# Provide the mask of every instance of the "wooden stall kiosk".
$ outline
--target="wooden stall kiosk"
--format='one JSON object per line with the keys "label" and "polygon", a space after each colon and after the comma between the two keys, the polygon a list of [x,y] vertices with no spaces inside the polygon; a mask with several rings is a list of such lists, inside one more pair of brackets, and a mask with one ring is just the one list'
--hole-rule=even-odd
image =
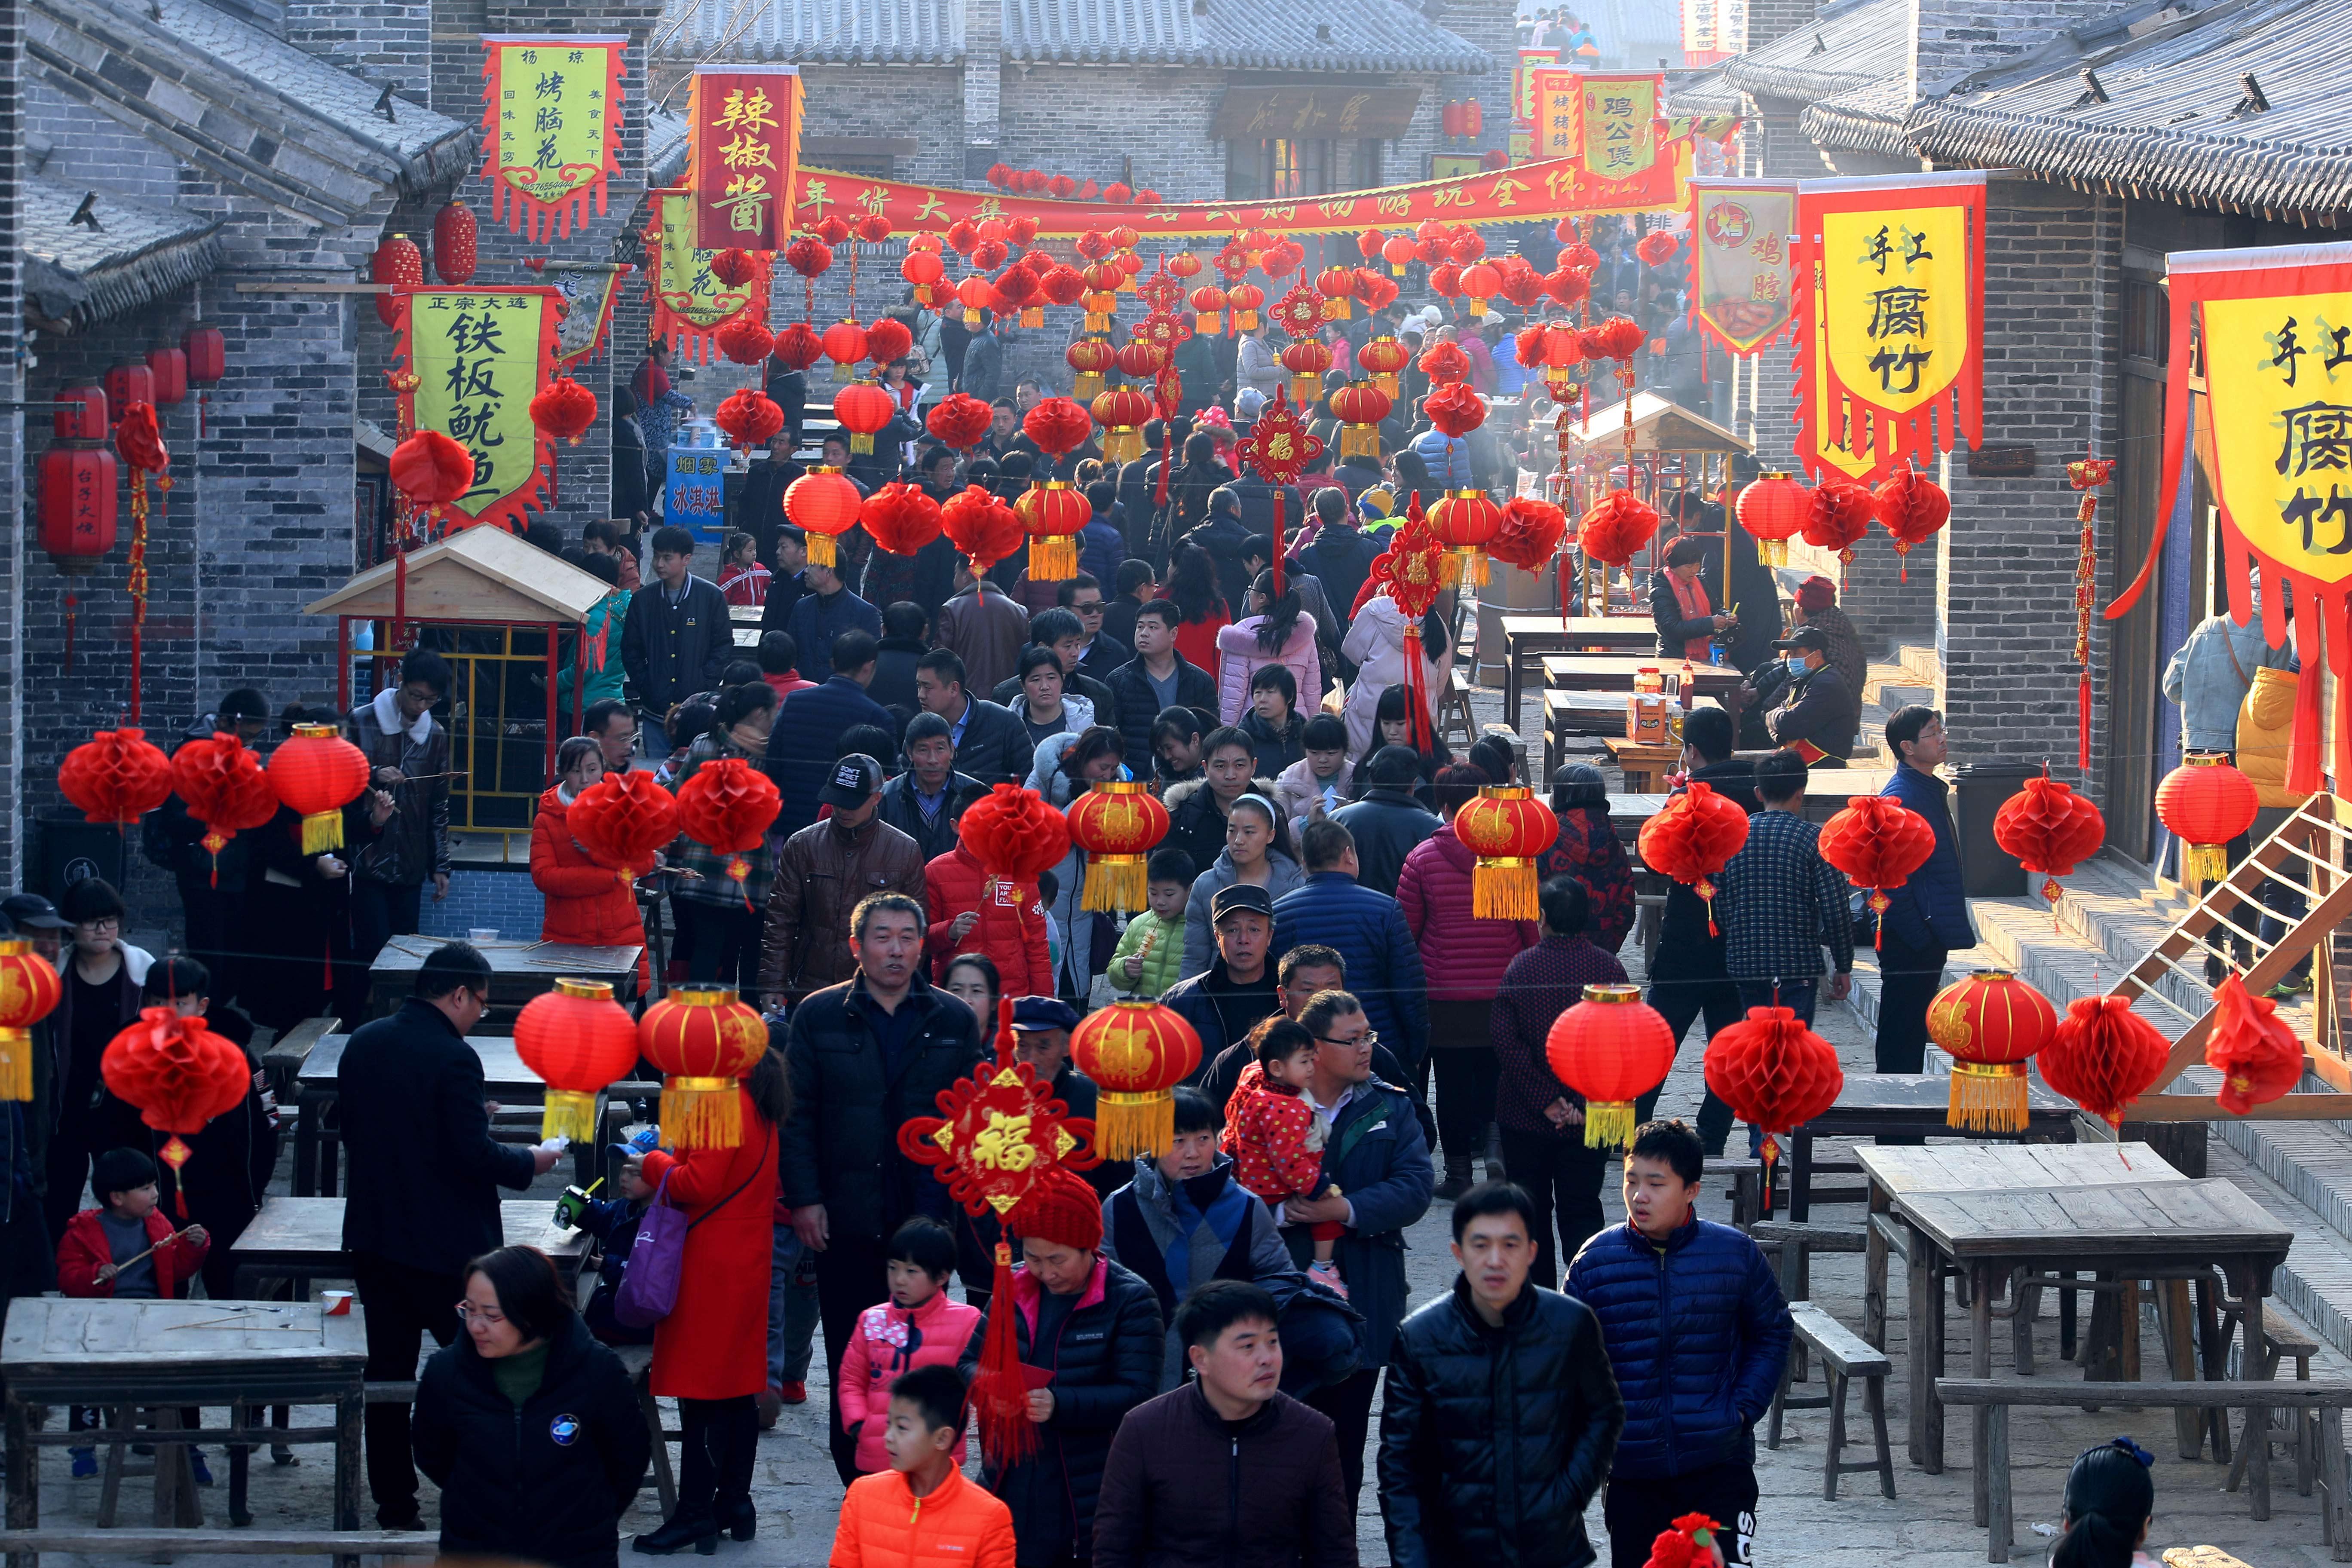
{"label": "wooden stall kiosk", "polygon": [[[1612,487],[1622,485],[1661,514],[1660,531],[1621,575],[1630,598],[1624,608],[1645,613],[1647,575],[1662,563],[1664,550],[1677,534],[1672,511],[1676,495],[1691,490],[1710,500],[1719,500],[1731,483],[1732,458],[1753,453],[1753,443],[1654,392],[1635,392],[1631,398],[1632,438],[1629,462],[1627,437],[1627,403],[1622,400],[1593,409],[1589,418],[1569,423],[1566,457],[1574,479],[1570,521]],[[1603,615],[1612,608],[1606,584],[1594,584],[1588,571],[1583,582],[1586,614]],[[1697,535],[1730,545],[1727,532],[1708,528]],[[1727,556],[1714,563],[1710,576],[1729,573]]]}
{"label": "wooden stall kiosk", "polygon": [[[361,656],[380,677],[410,646],[430,647],[448,659],[454,679],[445,720],[451,734],[452,832],[528,834],[536,800],[553,776],[556,750],[562,737],[578,731],[583,703],[576,680],[567,713],[558,713],[559,667],[566,637],[591,662],[620,658],[619,628],[612,626],[593,641],[581,635],[590,612],[615,589],[499,527],[462,530],[408,553],[405,584],[396,582],[397,562],[387,562],[353,576],[343,587],[307,606],[306,614],[337,616],[341,704],[351,707],[356,627],[373,623]],[[394,635],[394,616],[405,615],[405,636]]]}

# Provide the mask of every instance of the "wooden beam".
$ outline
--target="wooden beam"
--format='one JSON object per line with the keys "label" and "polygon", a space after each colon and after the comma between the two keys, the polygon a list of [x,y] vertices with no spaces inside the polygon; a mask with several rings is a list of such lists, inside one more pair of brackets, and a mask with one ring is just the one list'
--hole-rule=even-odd
{"label": "wooden beam", "polygon": [[2254,1107],[2237,1118],[2223,1111],[2212,1097],[2180,1094],[2146,1095],[2133,1101],[2125,1112],[2126,1121],[2154,1122],[2254,1121],[2352,1120],[2352,1093],[2292,1093]]}
{"label": "wooden beam", "polygon": [[2157,1406],[2179,1405],[2245,1407],[2325,1408],[2352,1405],[2352,1381],[2090,1382],[2011,1377],[1989,1378],[1937,1378],[1934,1382],[1935,1394],[1943,1404],[1966,1405],[2080,1406],[2090,1393],[2112,1394],[2114,1403]]}
{"label": "wooden beam", "polygon": [[393,293],[394,285],[377,283],[312,283],[287,282],[236,283],[234,289],[241,294],[378,295]]}

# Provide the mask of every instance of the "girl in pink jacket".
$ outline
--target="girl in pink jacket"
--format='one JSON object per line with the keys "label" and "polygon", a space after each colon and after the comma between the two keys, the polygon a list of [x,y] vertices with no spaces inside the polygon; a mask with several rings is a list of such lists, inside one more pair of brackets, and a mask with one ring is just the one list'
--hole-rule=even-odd
{"label": "girl in pink jacket", "polygon": [[1221,722],[1235,725],[1251,703],[1251,679],[1263,665],[1281,664],[1291,669],[1296,684],[1297,708],[1307,712],[1319,710],[1322,692],[1315,617],[1302,610],[1296,586],[1286,582],[1280,600],[1272,600],[1272,573],[1261,572],[1249,592],[1246,617],[1217,633]]}
{"label": "girl in pink jacket", "polygon": [[[906,1221],[891,1237],[887,1258],[890,1300],[863,1310],[845,1352],[839,1375],[840,1409],[844,1430],[856,1440],[856,1462],[860,1474],[875,1474],[892,1468],[884,1440],[888,1422],[889,1389],[894,1378],[916,1367],[955,1364],[982,1323],[980,1310],[951,1300],[944,1289],[957,1259],[952,1233],[931,1218],[918,1216]],[[959,1438],[954,1462],[962,1463],[965,1447]]]}

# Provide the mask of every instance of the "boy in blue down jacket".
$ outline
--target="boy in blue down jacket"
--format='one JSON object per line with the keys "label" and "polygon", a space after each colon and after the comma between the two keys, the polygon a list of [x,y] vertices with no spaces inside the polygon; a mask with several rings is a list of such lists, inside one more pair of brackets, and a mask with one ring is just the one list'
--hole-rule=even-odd
{"label": "boy in blue down jacket", "polygon": [[1748,1563],[1758,1496],[1752,1427],[1769,1408],[1791,1342],[1790,1313],[1772,1270],[1755,1244],[1736,1228],[1698,1219],[1695,1212],[1704,1164],[1700,1137],[1680,1121],[1653,1121],[1640,1129],[1623,1163],[1627,1223],[1601,1232],[1587,1241],[1569,1270],[1567,1291],[1597,1316],[1627,1413],[1604,1500],[1613,1568],[1643,1568],[1655,1538],[1685,1512],[1705,1512],[1725,1527],[1715,1538],[1727,1563]]}

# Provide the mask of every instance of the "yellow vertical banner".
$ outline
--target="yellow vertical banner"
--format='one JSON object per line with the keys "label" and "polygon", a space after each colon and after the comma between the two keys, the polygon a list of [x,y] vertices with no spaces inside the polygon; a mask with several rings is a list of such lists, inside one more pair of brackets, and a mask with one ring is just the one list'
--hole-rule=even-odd
{"label": "yellow vertical banner", "polygon": [[1791,257],[1798,183],[1694,178],[1691,183],[1696,268],[1693,314],[1701,328],[1735,356],[1751,356],[1789,329],[1794,310],[1799,279]]}
{"label": "yellow vertical banner", "polygon": [[417,380],[400,398],[404,424],[411,428],[439,430],[467,448],[475,462],[473,489],[444,509],[450,530],[491,523],[520,532],[528,511],[546,505],[544,469],[551,454],[530,414],[530,401],[553,374],[557,335],[551,290],[541,288],[470,288],[418,289],[401,295],[394,353]]}
{"label": "yellow vertical banner", "polygon": [[1565,68],[1545,68],[1529,71],[1532,85],[1529,93],[1534,158],[1540,160],[1579,157],[1581,148],[1581,110],[1583,73]]}
{"label": "yellow vertical banner", "polygon": [[752,251],[756,275],[743,286],[731,288],[719,282],[710,268],[717,250],[696,244],[696,202],[692,192],[677,189],[648,192],[649,222],[644,238],[649,298],[653,305],[651,332],[656,338],[667,338],[691,360],[701,361],[714,351],[713,334],[720,324],[756,300],[763,311],[769,296],[772,253]]}
{"label": "yellow vertical banner", "polygon": [[1580,72],[1582,155],[1587,171],[1599,182],[1628,181],[1646,172],[1657,160],[1657,127],[1660,79],[1656,75],[1603,76]]}
{"label": "yellow vertical banner", "polygon": [[591,197],[597,216],[604,213],[607,178],[618,172],[625,37],[528,37],[484,35],[484,178],[491,183],[493,216],[537,242],[561,237],[587,221]]}

